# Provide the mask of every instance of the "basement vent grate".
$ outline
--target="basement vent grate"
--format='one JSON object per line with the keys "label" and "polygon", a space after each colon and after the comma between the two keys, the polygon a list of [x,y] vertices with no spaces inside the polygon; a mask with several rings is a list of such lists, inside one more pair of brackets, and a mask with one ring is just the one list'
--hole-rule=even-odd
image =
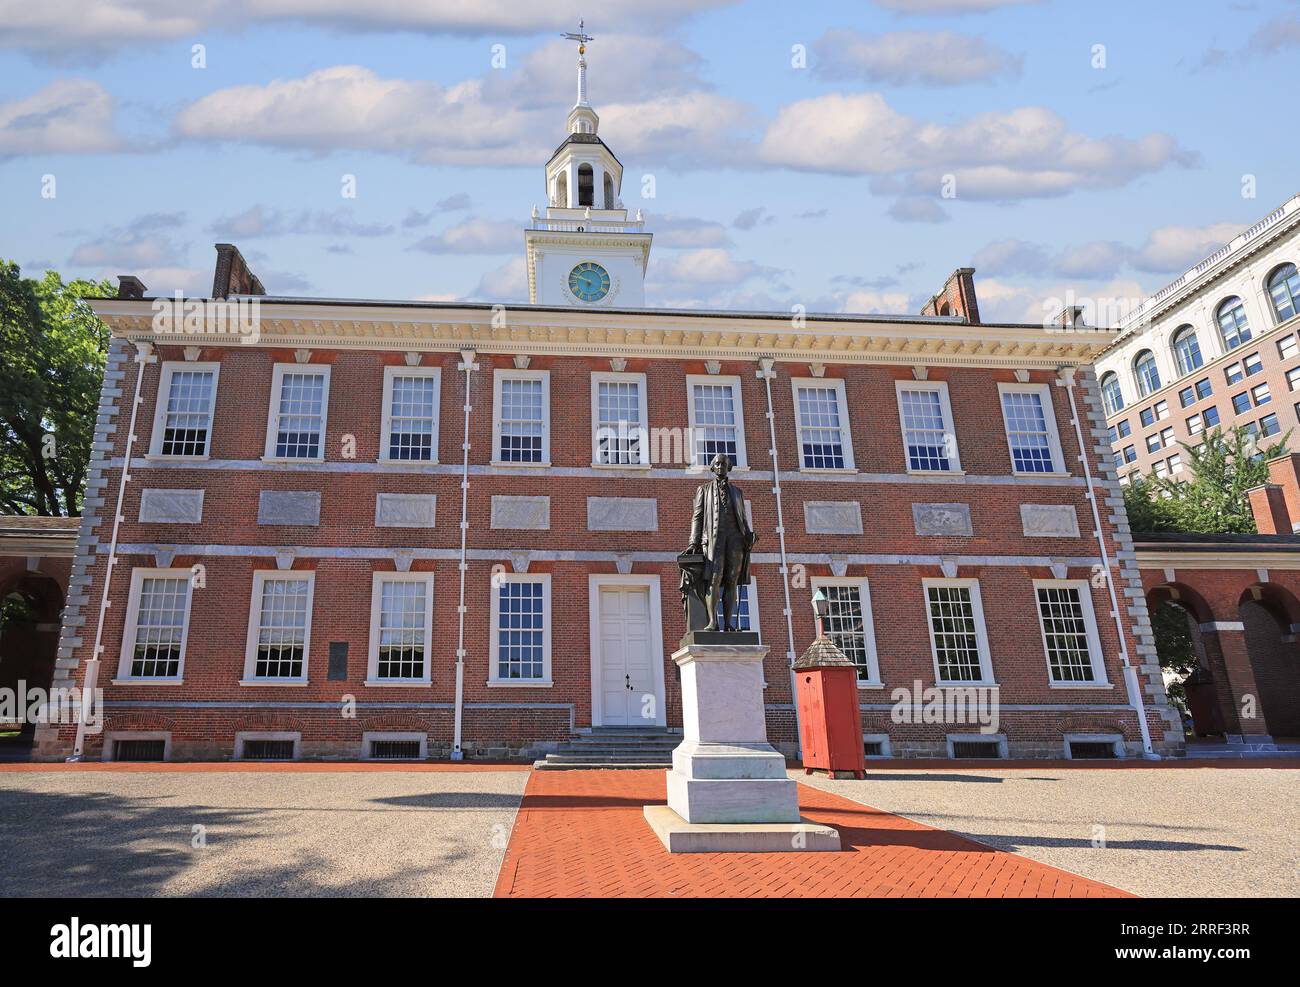
{"label": "basement vent grate", "polygon": [[864,741],[864,755],[868,757],[879,757],[883,756],[883,743],[880,741]]}
{"label": "basement vent grate", "polygon": [[1069,741],[1070,755],[1072,759],[1116,759],[1115,744],[1109,741]]}
{"label": "basement vent grate", "polygon": [[114,742],[114,761],[164,761],[165,743],[164,739],[121,739]]}
{"label": "basement vent grate", "polygon": [[420,740],[371,740],[370,757],[377,760],[420,759]]}
{"label": "basement vent grate", "polygon": [[294,741],[290,739],[286,740],[248,739],[243,742],[242,759],[247,760],[292,760],[294,756]]}
{"label": "basement vent grate", "polygon": [[1000,755],[1000,744],[995,741],[954,741],[952,745],[953,757],[957,759],[969,758],[974,759],[998,759]]}

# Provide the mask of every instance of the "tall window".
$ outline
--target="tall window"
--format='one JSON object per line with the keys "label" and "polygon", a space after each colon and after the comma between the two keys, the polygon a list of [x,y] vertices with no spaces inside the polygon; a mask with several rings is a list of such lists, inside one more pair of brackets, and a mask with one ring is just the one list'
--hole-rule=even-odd
{"label": "tall window", "polygon": [[279,459],[322,459],[327,409],[330,368],[277,364],[274,370],[266,457]]}
{"label": "tall window", "polygon": [[813,592],[820,591],[827,598],[828,612],[824,622],[825,633],[856,666],[859,682],[874,684],[880,682],[868,581],[864,579],[823,577],[812,579]]}
{"label": "tall window", "polygon": [[498,461],[507,464],[549,464],[549,372],[542,371],[497,370],[496,375],[495,401],[496,405],[494,418]]}
{"label": "tall window", "polygon": [[740,383],[739,377],[691,376],[687,378],[689,404],[688,411],[693,447],[693,463],[697,466],[707,466],[716,454],[721,453],[730,457],[734,466],[747,466],[746,461]]}
{"label": "tall window", "polygon": [[577,177],[578,187],[578,207],[594,206],[593,196],[594,190],[594,172],[591,164],[581,164],[578,169]]}
{"label": "tall window", "polygon": [[254,576],[248,647],[245,666],[245,680],[305,680],[307,676],[307,662],[310,639],[311,607],[315,573],[296,573],[284,574],[256,572]]}
{"label": "tall window", "polygon": [[[735,608],[733,614],[733,620],[738,630],[743,631],[759,631],[757,604],[755,597],[754,584],[752,583],[737,586],[737,596]],[[719,626],[723,625],[724,616],[721,598],[716,612]]]}
{"label": "tall window", "polygon": [[649,446],[646,417],[646,383],[644,374],[624,373],[592,374],[593,432],[593,462],[598,465],[650,465]]}
{"label": "tall window", "polygon": [[368,682],[378,684],[424,683],[430,680],[429,651],[432,633],[433,574],[428,572],[379,572],[373,574]]}
{"label": "tall window", "polygon": [[513,573],[495,579],[492,600],[491,681],[496,684],[509,685],[550,684],[550,577],[544,574],[535,575]]}
{"label": "tall window", "polygon": [[437,462],[440,373],[437,368],[387,367],[385,371],[384,390],[385,413],[381,441],[382,458],[395,461]]}
{"label": "tall window", "polygon": [[795,380],[793,384],[799,438],[801,467],[805,469],[852,469],[854,465],[847,421],[843,381]]}
{"label": "tall window", "polygon": [[971,683],[991,682],[992,676],[987,661],[988,648],[978,587],[974,580],[927,580],[924,584],[928,608],[929,626],[938,682]]}
{"label": "tall window", "polygon": [[1139,395],[1144,396],[1151,394],[1160,389],[1161,383],[1158,369],[1154,355],[1151,351],[1147,350],[1141,352],[1134,361],[1134,373]]}
{"label": "tall window", "polygon": [[1173,347],[1180,374],[1184,375],[1194,371],[1203,365],[1203,359],[1196,333],[1192,326],[1186,325],[1177,330],[1173,338]]}
{"label": "tall window", "polygon": [[946,472],[960,469],[946,382],[935,382],[930,384],[900,383],[896,385],[908,469],[914,471],[935,471]]}
{"label": "tall window", "polygon": [[999,384],[1006,433],[1014,473],[1048,473],[1064,471],[1063,462],[1048,385],[1023,385]]}
{"label": "tall window", "polygon": [[1035,580],[1035,589],[1051,684],[1106,684],[1106,678],[1087,581]]}
{"label": "tall window", "polygon": [[1300,275],[1295,264],[1288,263],[1277,269],[1268,280],[1267,286],[1277,320],[1284,321],[1295,316],[1300,309]]}
{"label": "tall window", "polygon": [[1242,300],[1238,297],[1233,296],[1220,303],[1216,317],[1226,350],[1231,350],[1250,340],[1252,335]]}
{"label": "tall window", "polygon": [[138,569],[133,571],[126,618],[126,627],[119,663],[119,678],[178,679],[182,673],[191,597],[189,569]]}
{"label": "tall window", "polygon": [[1114,415],[1124,408],[1124,402],[1118,374],[1112,372],[1103,375],[1100,384],[1104,408],[1107,415]]}
{"label": "tall window", "polygon": [[149,453],[155,456],[203,457],[208,455],[212,419],[219,365],[215,363],[169,363],[162,364],[159,392]]}

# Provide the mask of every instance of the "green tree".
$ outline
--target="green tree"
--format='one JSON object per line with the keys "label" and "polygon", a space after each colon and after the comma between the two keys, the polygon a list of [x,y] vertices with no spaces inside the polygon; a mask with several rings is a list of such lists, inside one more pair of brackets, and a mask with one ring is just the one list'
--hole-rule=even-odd
{"label": "green tree", "polygon": [[1202,444],[1195,448],[1182,444],[1188,459],[1187,467],[1191,480],[1153,476],[1136,479],[1125,487],[1125,501],[1131,528],[1136,532],[1255,533],[1256,527],[1246,491],[1269,481],[1267,460],[1286,454],[1290,432],[1275,444],[1259,446],[1252,434],[1238,426],[1225,433],[1217,428],[1207,433]]}
{"label": "green tree", "polygon": [[0,513],[58,516],[79,516],[89,460],[109,336],[108,328],[95,316],[84,299],[113,294],[111,283],[76,280],[65,283],[56,272],[47,271],[42,279],[23,278],[16,262],[0,261]]}

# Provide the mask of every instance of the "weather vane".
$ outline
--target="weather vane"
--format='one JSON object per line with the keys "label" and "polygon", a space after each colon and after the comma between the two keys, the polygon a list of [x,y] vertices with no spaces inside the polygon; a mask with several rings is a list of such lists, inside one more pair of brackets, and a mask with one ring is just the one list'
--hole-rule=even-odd
{"label": "weather vane", "polygon": [[566,32],[561,35],[564,39],[578,42],[579,46],[579,54],[585,54],[585,44],[595,39],[585,33],[585,21],[580,19],[578,32]]}

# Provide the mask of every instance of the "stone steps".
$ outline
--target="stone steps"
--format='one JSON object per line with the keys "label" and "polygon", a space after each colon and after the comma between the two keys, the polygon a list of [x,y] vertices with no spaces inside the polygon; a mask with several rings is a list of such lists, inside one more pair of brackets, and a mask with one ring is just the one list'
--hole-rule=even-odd
{"label": "stone steps", "polygon": [[588,733],[576,735],[545,758],[534,763],[535,770],[666,768],[672,765],[671,752],[681,743],[681,734],[663,729],[637,728],[597,727]]}

